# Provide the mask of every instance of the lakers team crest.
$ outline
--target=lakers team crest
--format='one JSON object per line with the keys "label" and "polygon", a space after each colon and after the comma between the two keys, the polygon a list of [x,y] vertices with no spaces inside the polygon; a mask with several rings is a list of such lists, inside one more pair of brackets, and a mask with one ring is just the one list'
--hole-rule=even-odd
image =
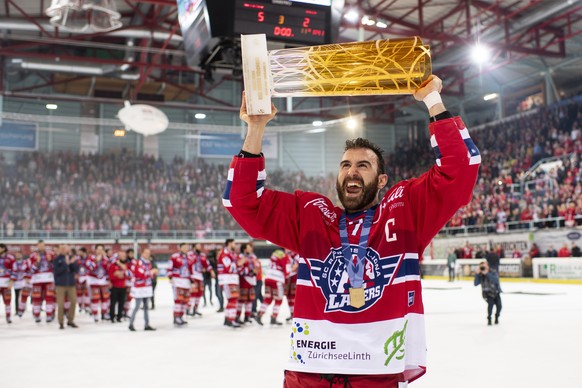
{"label": "lakers team crest", "polygon": [[[385,288],[391,281],[403,255],[397,255],[383,258],[373,249],[368,247],[365,259],[364,278],[364,306],[357,308],[351,306],[349,289],[351,288],[341,248],[334,248],[324,261],[308,259],[311,270],[311,276],[317,287],[320,288],[327,301],[325,312],[341,311],[346,312],[357,312],[365,310],[374,305],[381,297]],[[357,255],[358,245],[351,245],[352,254]]]}

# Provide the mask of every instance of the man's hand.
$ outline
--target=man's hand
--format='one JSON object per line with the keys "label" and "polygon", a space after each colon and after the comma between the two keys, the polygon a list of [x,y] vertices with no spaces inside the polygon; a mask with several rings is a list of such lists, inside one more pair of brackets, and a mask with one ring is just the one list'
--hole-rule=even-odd
{"label": "man's hand", "polygon": [[277,110],[273,103],[271,103],[271,114],[259,115],[248,115],[246,105],[246,95],[244,90],[242,96],[242,101],[240,111],[240,118],[250,126],[256,126],[264,128],[269,121],[270,121],[276,116]]}
{"label": "man's hand", "polygon": [[428,79],[423,82],[420,86],[414,93],[414,98],[418,101],[422,101],[430,92],[435,91],[440,93],[442,89],[442,80],[435,75],[431,75]]}
{"label": "man's hand", "polygon": [[[418,101],[422,101],[426,103],[429,108],[429,112],[430,116],[435,116],[447,110],[444,105],[440,100],[440,98],[437,94],[436,96],[439,102],[433,105],[429,100],[431,96],[428,94],[435,92],[440,94],[442,87],[442,80],[435,75],[431,75],[427,80],[423,82],[419,88],[414,92],[414,98]],[[428,95],[429,98],[426,99]],[[434,95],[431,97],[435,97]]]}

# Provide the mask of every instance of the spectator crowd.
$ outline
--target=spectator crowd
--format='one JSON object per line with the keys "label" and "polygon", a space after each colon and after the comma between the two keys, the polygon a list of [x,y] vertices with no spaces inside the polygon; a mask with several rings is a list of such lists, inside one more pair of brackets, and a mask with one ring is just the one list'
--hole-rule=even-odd
{"label": "spectator crowd", "polygon": [[[211,164],[201,158],[189,162],[177,157],[169,162],[148,156],[137,156],[124,152],[93,155],[62,152],[52,153],[36,152],[19,154],[14,164],[7,164],[0,153],[0,228],[9,237],[17,230],[73,231],[116,230],[123,235],[133,231],[160,230],[231,230],[240,228],[220,203],[229,166],[220,164]],[[537,112],[486,126],[471,133],[482,154],[481,170],[471,203],[457,212],[447,226],[451,227],[496,225],[491,231],[504,232],[511,221],[532,221],[538,227],[554,227],[556,222],[538,221],[562,216],[561,225],[573,226],[582,224],[582,174],[580,157],[582,153],[582,105],[575,103],[562,103],[549,108],[540,108]],[[386,159],[390,183],[417,176],[435,164],[427,142],[399,145]],[[301,172],[278,171],[270,172],[267,183],[269,187],[290,192],[298,189],[318,192],[335,199],[335,174],[310,177]],[[563,158],[550,169],[537,169],[534,174],[525,174],[537,161],[550,157]]]}

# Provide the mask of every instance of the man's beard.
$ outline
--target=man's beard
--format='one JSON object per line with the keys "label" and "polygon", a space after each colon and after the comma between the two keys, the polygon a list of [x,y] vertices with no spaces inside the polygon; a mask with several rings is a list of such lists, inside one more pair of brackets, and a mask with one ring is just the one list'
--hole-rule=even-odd
{"label": "man's beard", "polygon": [[359,211],[373,203],[377,198],[378,193],[379,175],[377,175],[373,181],[365,185],[363,179],[352,179],[350,181],[358,180],[362,186],[362,191],[357,197],[347,198],[346,195],[347,182],[351,179],[345,178],[343,185],[340,185],[339,180],[336,183],[336,188],[338,197],[344,208],[348,212],[354,212]]}

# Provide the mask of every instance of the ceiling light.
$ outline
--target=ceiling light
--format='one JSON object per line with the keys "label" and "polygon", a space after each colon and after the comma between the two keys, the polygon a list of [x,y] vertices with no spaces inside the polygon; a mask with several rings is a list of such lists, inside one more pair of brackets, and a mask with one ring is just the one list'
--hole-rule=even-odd
{"label": "ceiling light", "polygon": [[362,17],[361,22],[363,25],[367,25],[368,21],[369,21],[369,17],[365,15],[365,16]]}
{"label": "ceiling light", "polygon": [[197,119],[204,119],[206,118],[206,114],[202,113],[196,113],[194,117]]}
{"label": "ceiling light", "polygon": [[485,63],[486,62],[490,59],[491,53],[490,49],[486,46],[481,44],[482,43],[478,43],[472,48],[471,55],[473,61],[479,64]]}
{"label": "ceiling light", "polygon": [[355,130],[356,129],[358,125],[357,121],[353,118],[350,117],[347,122],[347,128],[351,130]]}
{"label": "ceiling light", "polygon": [[323,122],[319,120],[315,120],[317,121],[313,121],[312,125],[316,127],[318,127],[324,124],[323,123]]}
{"label": "ceiling light", "polygon": [[484,101],[487,101],[495,99],[498,97],[498,93],[489,93],[491,94],[487,94],[483,96]]}
{"label": "ceiling light", "polygon": [[380,22],[380,21],[376,23],[376,26],[380,28],[387,28],[387,24],[383,22]]}
{"label": "ceiling light", "polygon": [[85,33],[110,31],[122,27],[121,15],[116,9],[115,0],[52,0],[51,5],[45,11],[46,15],[50,18],[50,23],[64,31]]}
{"label": "ceiling light", "polygon": [[369,26],[372,26],[376,24],[376,22],[372,19],[368,19],[367,23],[365,23]]}
{"label": "ceiling light", "polygon": [[48,103],[50,104],[46,104],[46,109],[51,110],[55,110],[59,107],[58,106],[57,104]]}
{"label": "ceiling light", "polygon": [[357,10],[355,9],[350,9],[344,16],[344,17],[348,22],[352,23],[356,23],[359,17],[359,14]]}
{"label": "ceiling light", "polygon": [[126,131],[123,129],[115,129],[114,132],[114,136],[117,137],[124,137],[126,135]]}

